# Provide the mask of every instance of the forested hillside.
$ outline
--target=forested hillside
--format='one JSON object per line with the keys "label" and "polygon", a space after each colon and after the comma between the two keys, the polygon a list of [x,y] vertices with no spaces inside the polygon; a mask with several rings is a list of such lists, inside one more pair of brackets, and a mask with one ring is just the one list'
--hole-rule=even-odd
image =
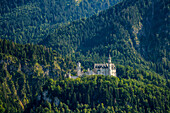
{"label": "forested hillside", "polygon": [[122,0],[79,0],[81,1],[73,0],[1,0],[0,3],[0,37],[4,39],[9,39],[19,43],[34,43],[34,44],[40,41],[45,37],[51,32],[53,32],[53,30],[70,22],[81,18],[89,17],[94,14],[98,13],[100,11],[108,8],[121,1]]}
{"label": "forested hillside", "polygon": [[40,91],[42,89],[42,85],[44,84],[46,79],[51,78],[55,79],[59,78],[62,79],[64,74],[69,72],[68,68],[69,69],[74,68],[74,64],[71,60],[67,59],[65,60],[55,51],[51,51],[53,50],[44,46],[40,46],[29,44],[24,45],[18,44],[15,43],[7,40],[4,40],[0,39],[0,111],[1,113],[6,112],[16,112],[16,113],[24,111],[25,108]]}
{"label": "forested hillside", "polygon": [[[0,3],[0,113],[74,113],[120,113],[124,112],[131,113],[170,113],[170,49],[169,44],[170,40],[169,35],[169,14],[170,8],[169,0],[41,0],[1,0]],[[86,72],[88,67],[93,69],[94,63],[105,63],[110,53],[113,63],[115,64],[117,77],[98,75],[92,75],[90,76],[84,75],[75,79],[67,78],[67,74],[76,75],[76,65],[78,61],[82,64],[82,71]]]}
{"label": "forested hillside", "polygon": [[57,50],[64,55],[72,54],[72,59],[74,56],[76,60],[85,60],[86,64],[82,61],[84,65],[90,65],[96,62],[101,62],[110,53],[114,62],[119,64],[135,66],[140,65],[139,68],[143,65],[150,66],[144,68],[151,68],[155,71],[164,74],[168,75],[169,66],[169,40],[170,42],[168,31],[169,27],[168,22],[168,18],[169,6],[168,0],[124,0],[124,1],[109,9],[100,13],[89,18],[85,18],[75,22],[73,22],[66,26],[56,30],[56,32],[50,35],[40,43],[47,46]]}
{"label": "forested hillside", "polygon": [[[132,72],[127,76],[132,79],[124,79],[121,75],[120,78],[107,76],[88,76],[74,80],[73,79],[57,80],[55,81],[51,79],[47,81],[43,88],[42,92],[41,97],[43,96],[44,92],[47,92],[48,98],[55,99],[53,98],[57,96],[61,102],[58,106],[52,102],[44,100],[38,101],[38,102],[30,105],[28,109],[32,112],[56,112],[56,113],[60,112],[73,113],[71,112],[77,113],[81,113],[79,112],[85,113],[89,112],[90,113],[110,113],[125,112],[140,113],[159,112],[168,113],[170,110],[169,106],[170,106],[169,96],[170,92],[169,88],[166,83],[164,78],[163,78],[158,75],[154,75],[154,73],[148,73],[143,71],[135,70],[132,68],[127,70]],[[143,78],[136,77],[135,79],[132,75],[138,76],[139,75]],[[159,83],[155,82],[159,80]],[[149,78],[152,76],[154,78]]]}

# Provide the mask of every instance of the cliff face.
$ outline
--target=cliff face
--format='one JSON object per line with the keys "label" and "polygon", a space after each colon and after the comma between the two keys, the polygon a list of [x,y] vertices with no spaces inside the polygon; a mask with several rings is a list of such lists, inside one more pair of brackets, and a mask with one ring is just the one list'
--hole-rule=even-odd
{"label": "cliff face", "polygon": [[62,73],[66,73],[65,70],[66,69],[68,65],[63,58],[59,57],[57,52],[43,46],[34,45],[26,44],[28,45],[17,44],[8,40],[4,40],[0,39],[0,96],[1,94],[0,99],[1,108],[3,108],[8,112],[13,112],[14,108],[16,111],[14,112],[19,112],[24,111],[28,104],[30,104],[33,99],[36,98],[40,91],[46,80],[51,77],[54,78],[58,78]]}
{"label": "cliff face", "polygon": [[[31,99],[32,98],[40,91],[40,87],[42,86],[44,81],[47,76],[49,76],[49,73],[47,73],[48,68],[43,67],[45,66],[40,65],[35,69],[34,67],[37,65],[33,66],[30,62],[21,63],[16,57],[9,55],[7,55],[0,53],[1,60],[0,63],[0,75],[1,73],[0,81],[0,85],[1,93],[0,91],[1,99],[2,101],[8,103],[8,105],[11,106],[15,103],[15,107],[20,111],[24,110],[24,108],[26,105],[26,104],[30,103]],[[14,100],[9,100],[12,98]],[[8,101],[9,102],[11,103],[9,105]],[[39,71],[36,70],[38,69]],[[10,112],[10,109],[9,110]]]}
{"label": "cliff face", "polygon": [[[138,17],[140,18],[138,23],[137,24],[132,26],[132,33],[134,45],[136,49],[141,55],[143,57],[147,60],[150,61],[157,62],[161,62],[163,58],[168,58],[169,46],[169,40],[170,42],[168,31],[169,28],[168,23],[168,14],[169,10],[168,5],[168,0],[162,0],[164,1],[156,0],[151,0],[147,2],[148,6],[146,9],[144,4],[144,8],[139,8],[139,5],[138,8],[140,13],[141,11],[141,15]],[[146,10],[143,10],[144,9]]]}

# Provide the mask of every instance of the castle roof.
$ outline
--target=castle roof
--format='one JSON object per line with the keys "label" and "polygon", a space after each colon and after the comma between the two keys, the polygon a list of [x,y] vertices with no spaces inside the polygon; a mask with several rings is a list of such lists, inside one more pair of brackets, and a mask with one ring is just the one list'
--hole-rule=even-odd
{"label": "castle roof", "polygon": [[[96,64],[95,63],[94,68],[102,68],[104,69],[108,68],[108,63],[104,64]],[[114,63],[113,65],[112,63],[111,65],[115,67]]]}
{"label": "castle roof", "polygon": [[95,63],[94,68],[108,68],[108,64],[96,64]]}

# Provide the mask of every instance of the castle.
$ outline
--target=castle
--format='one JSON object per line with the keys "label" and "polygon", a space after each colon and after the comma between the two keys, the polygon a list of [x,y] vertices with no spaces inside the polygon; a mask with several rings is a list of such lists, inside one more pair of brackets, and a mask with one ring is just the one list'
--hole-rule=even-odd
{"label": "castle", "polygon": [[116,68],[114,64],[112,63],[111,62],[111,58],[109,54],[108,63],[100,64],[94,64],[94,69],[92,70],[88,69],[87,72],[83,73],[81,70],[81,64],[79,61],[77,64],[77,76],[88,75],[103,75],[108,76],[106,75],[112,76],[116,76]]}

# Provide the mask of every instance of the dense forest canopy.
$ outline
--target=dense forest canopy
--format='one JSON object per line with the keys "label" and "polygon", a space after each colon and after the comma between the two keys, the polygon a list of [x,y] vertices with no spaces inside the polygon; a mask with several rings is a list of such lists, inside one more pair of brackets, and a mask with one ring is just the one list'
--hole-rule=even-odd
{"label": "dense forest canopy", "polygon": [[122,0],[83,0],[79,1],[71,0],[1,0],[0,3],[0,21],[0,34],[1,38],[5,39],[9,39],[19,43],[32,43],[36,44],[37,43],[43,39],[50,33],[54,31],[57,28],[78,19],[88,17],[112,6],[116,4]]}
{"label": "dense forest canopy", "polygon": [[16,113],[24,111],[24,110],[28,103],[29,103],[35,98],[33,97],[37,97],[37,93],[39,93],[43,85],[47,79],[51,78],[55,79],[57,78],[62,79],[64,74],[68,73],[68,69],[72,69],[74,72],[75,63],[74,63],[69,59],[63,59],[61,55],[51,49],[41,45],[42,46],[30,44],[23,45],[21,44],[17,44],[13,42],[8,40],[3,39],[5,40],[0,39],[0,111],[1,113],[6,112],[16,112]]}
{"label": "dense forest canopy", "polygon": [[129,65],[140,68],[144,67],[146,69],[150,68],[159,73],[164,74],[169,77],[169,48],[168,27],[168,10],[169,12],[168,4],[168,0],[158,0],[154,1],[150,0],[126,0],[118,4],[114,7],[112,7],[105,11],[103,11],[98,14],[86,19],[82,19],[71,23],[65,26],[58,29],[52,34],[48,36],[42,41],[39,43],[47,46],[59,51],[63,56],[67,55],[71,55],[71,57],[77,61],[81,61],[85,67],[93,66],[94,62],[104,62],[109,53],[111,54],[113,62],[118,64]]}
{"label": "dense forest canopy", "polygon": [[[31,111],[34,112],[76,112],[80,113],[81,112],[85,113],[88,112],[96,113],[119,112],[169,112],[169,92],[170,94],[169,88],[165,85],[167,85],[163,80],[159,83],[163,85],[157,85],[150,79],[145,78],[141,81],[134,79],[127,79],[115,77],[103,76],[92,76],[88,76],[74,80],[75,79],[55,80],[50,80],[44,85],[41,96],[43,96],[44,92],[48,92],[47,94],[49,98],[53,98],[53,99],[57,96],[61,102],[58,106],[53,103],[47,102],[46,100],[42,100],[31,106]],[[36,109],[33,109],[33,106],[36,106]],[[132,75],[127,76],[132,78]],[[144,73],[147,74],[149,73]]]}
{"label": "dense forest canopy", "polygon": [[[169,0],[41,0],[1,0],[0,3],[0,113],[48,113],[101,113],[120,112],[145,113],[155,113],[159,112],[170,113],[170,73],[169,30]],[[84,75],[75,79],[68,78],[69,73],[76,76],[76,66],[77,62],[81,62],[82,71],[86,72],[88,67],[93,69],[94,63],[106,63],[110,53],[111,59],[116,67],[117,77],[100,75],[92,75],[90,76]]]}

